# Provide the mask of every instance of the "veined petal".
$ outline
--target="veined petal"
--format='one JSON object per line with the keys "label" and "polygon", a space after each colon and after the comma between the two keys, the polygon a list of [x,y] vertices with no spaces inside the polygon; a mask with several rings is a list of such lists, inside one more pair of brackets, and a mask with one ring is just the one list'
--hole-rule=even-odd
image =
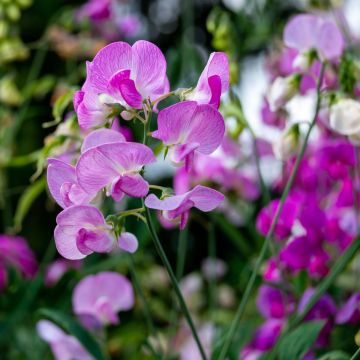
{"label": "veined petal", "polygon": [[81,153],[83,153],[91,148],[93,148],[100,145],[108,143],[121,142],[125,142],[126,140],[124,136],[118,131],[113,130],[104,128],[100,129],[98,129],[94,131],[93,131],[88,135],[85,138],[81,148]]}
{"label": "veined petal", "polygon": [[54,232],[55,244],[57,249],[61,256],[67,259],[74,260],[82,259],[86,257],[85,253],[80,252],[77,246],[76,238],[79,228],[74,226],[61,226],[57,225]]}
{"label": "veined petal", "polygon": [[143,179],[141,175],[137,174],[132,175],[127,175],[121,176],[114,186],[112,190],[116,194],[120,190],[126,194],[133,197],[143,197],[147,195],[149,188],[148,182]]}
{"label": "veined petal", "polygon": [[191,192],[189,199],[194,202],[194,207],[195,207],[202,211],[207,212],[214,210],[225,198],[223,194],[215,190],[201,185],[197,185]]}
{"label": "veined petal", "polygon": [[136,88],[134,81],[130,79],[126,79],[126,80],[121,81],[119,85],[120,92],[123,98],[127,104],[131,107],[135,109],[141,109],[142,107],[142,97],[141,95]]}
{"label": "veined petal", "polygon": [[344,39],[341,32],[335,23],[331,21],[324,21],[319,28],[318,32],[316,35],[316,39],[317,47],[321,57],[325,59],[333,60],[334,59],[338,59],[341,55],[345,46]]}
{"label": "veined petal", "polygon": [[114,249],[115,241],[114,237],[107,231],[101,229],[91,230],[87,230],[83,228],[78,231],[76,239],[76,243],[79,250],[83,253],[87,255],[93,252],[104,253],[108,253]]}

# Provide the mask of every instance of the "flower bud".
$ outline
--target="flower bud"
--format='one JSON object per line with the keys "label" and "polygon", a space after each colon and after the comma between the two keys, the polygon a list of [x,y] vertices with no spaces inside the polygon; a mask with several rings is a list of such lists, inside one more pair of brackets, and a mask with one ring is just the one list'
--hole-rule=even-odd
{"label": "flower bud", "polygon": [[269,89],[269,93],[267,98],[272,111],[276,111],[287,103],[296,93],[298,89],[299,85],[299,76],[297,75],[286,77],[277,77]]}
{"label": "flower bud", "polygon": [[295,123],[291,128],[283,132],[278,140],[273,143],[273,151],[276,158],[280,160],[285,161],[291,157],[295,153],[298,148],[300,136],[299,125]]}
{"label": "flower bud", "polygon": [[331,107],[330,114],[330,127],[335,131],[342,135],[355,135],[360,133],[360,103],[352,99],[341,99]]}

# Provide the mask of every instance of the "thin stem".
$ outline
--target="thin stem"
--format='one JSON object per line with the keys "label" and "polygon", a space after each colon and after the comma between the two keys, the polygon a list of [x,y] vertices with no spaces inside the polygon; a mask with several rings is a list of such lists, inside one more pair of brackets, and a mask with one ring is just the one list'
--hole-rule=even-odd
{"label": "thin stem", "polygon": [[156,104],[169,97],[175,94],[173,93],[175,92],[171,92],[167,93],[154,100],[155,101],[151,102],[151,105],[152,107]]}
{"label": "thin stem", "polygon": [[317,85],[317,98],[315,111],[314,115],[304,139],[304,140],[289,178],[287,182],[281,197],[280,202],[275,214],[268,233],[265,239],[251,276],[247,285],[245,291],[227,335],[223,346],[217,359],[220,360],[224,360],[227,354],[233,338],[250,297],[255,284],[256,278],[266,254],[268,248],[288,195],[296,177],[300,164],[306,149],[311,132],[315,124],[320,109],[321,99],[321,85],[324,73],[325,65],[322,63],[320,74]]}
{"label": "thin stem", "polygon": [[209,223],[209,231],[208,248],[209,258],[211,261],[210,265],[211,265],[209,281],[209,309],[211,314],[212,314],[215,308],[216,302],[215,295],[216,297],[216,266],[215,262],[216,258],[216,246],[215,227],[213,223]]}
{"label": "thin stem", "polygon": [[350,360],[355,360],[360,358],[360,348],[358,348],[358,349],[353,355]]}
{"label": "thin stem", "polygon": [[179,302],[180,307],[185,317],[201,355],[201,359],[206,360],[206,355],[199,338],[194,324],[180,289],[175,275],[170,264],[163,248],[154,228],[154,226],[151,217],[150,211],[147,207],[145,212],[147,221],[147,226],[150,234],[152,238],[156,249],[168,273],[173,286],[174,290]]}
{"label": "thin stem", "polygon": [[184,230],[179,232],[178,245],[177,254],[176,273],[176,277],[179,281],[182,277],[184,272],[185,264],[185,260],[187,247],[188,231],[189,225],[187,225]]}
{"label": "thin stem", "polygon": [[128,254],[129,271],[130,271],[134,286],[139,296],[142,305],[144,317],[147,324],[147,326],[151,335],[155,336],[156,333],[154,324],[153,323],[150,312],[149,307],[147,302],[143,291],[138,277],[137,274],[134,262],[134,260],[131,254]]}

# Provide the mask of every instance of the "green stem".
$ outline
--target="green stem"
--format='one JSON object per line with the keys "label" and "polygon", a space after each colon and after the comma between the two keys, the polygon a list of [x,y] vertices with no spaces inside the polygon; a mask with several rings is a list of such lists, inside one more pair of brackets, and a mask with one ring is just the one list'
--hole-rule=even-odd
{"label": "green stem", "polygon": [[358,348],[358,349],[353,355],[350,360],[355,360],[360,358],[360,348]]}
{"label": "green stem", "polygon": [[179,232],[178,245],[177,254],[176,273],[176,277],[179,281],[182,277],[184,272],[185,265],[185,262],[187,246],[188,232],[189,225],[188,223],[184,230]]}
{"label": "green stem", "polygon": [[145,320],[147,324],[147,326],[151,335],[155,336],[156,332],[155,327],[152,320],[150,310],[143,291],[138,277],[137,274],[134,262],[134,260],[131,254],[128,254],[129,271],[130,271],[134,286],[142,304],[143,312]]}
{"label": "green stem", "polygon": [[251,276],[245,290],[244,294],[237,310],[235,316],[220,352],[218,360],[224,360],[228,352],[231,343],[250,297],[255,284],[256,278],[266,254],[272,237],[284,206],[285,202],[296,177],[299,167],[307,146],[311,132],[315,124],[320,109],[321,99],[321,85],[324,73],[325,64],[322,64],[321,70],[317,85],[317,98],[315,112],[309,127],[289,178],[286,184],[272,222],[268,233],[265,239]]}
{"label": "green stem", "polygon": [[215,308],[216,302],[215,295],[216,297],[216,267],[215,263],[216,257],[216,245],[215,228],[213,223],[209,223],[209,236],[208,247],[209,259],[210,257],[212,263],[211,264],[212,269],[210,271],[211,273],[209,279],[209,309],[211,314],[213,314]]}
{"label": "green stem", "polygon": [[[180,307],[185,317],[201,355],[202,360],[207,360],[206,355],[199,338],[194,324],[180,289],[175,275],[170,264],[163,248],[154,228],[154,226],[151,217],[150,211],[147,207],[145,213],[146,214],[147,224],[149,232],[153,240],[156,249],[168,273],[173,287],[176,295],[178,299]],[[144,204],[144,198],[143,201]]]}

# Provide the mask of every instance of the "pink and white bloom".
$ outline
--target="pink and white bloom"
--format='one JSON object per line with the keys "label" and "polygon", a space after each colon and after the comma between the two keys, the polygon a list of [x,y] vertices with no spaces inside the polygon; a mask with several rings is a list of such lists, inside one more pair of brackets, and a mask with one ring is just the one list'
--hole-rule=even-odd
{"label": "pink and white bloom", "polygon": [[322,19],[321,17],[309,14],[300,14],[292,18],[285,27],[284,34],[284,42],[288,47],[297,49],[301,54],[314,49],[322,60],[337,60],[342,54],[344,47],[344,40],[340,30],[335,23],[329,20]]}
{"label": "pink and white bloom", "polygon": [[78,184],[76,176],[75,167],[61,160],[53,158],[48,158],[47,176],[47,180],[49,191],[54,199],[63,209],[73,205],[87,204],[94,197],[89,194]]}
{"label": "pink and white bloom", "polygon": [[90,355],[76,338],[67,334],[59,327],[53,323],[47,320],[40,320],[37,324],[36,328],[39,336],[50,345],[51,349],[56,360],[94,360],[94,358]]}
{"label": "pink and white bloom", "polygon": [[4,235],[0,235],[0,291],[6,287],[7,281],[7,266],[11,266],[17,270],[26,278],[32,278],[36,273],[38,269],[38,265],[35,256],[24,238],[17,236]]}
{"label": "pink and white bloom", "polygon": [[102,272],[95,275],[87,276],[78,283],[73,292],[72,301],[74,313],[86,324],[101,324],[105,325],[110,324],[118,324],[119,320],[117,312],[129,310],[134,307],[134,294],[132,286],[129,280],[125,277],[115,272]]}
{"label": "pink and white bloom", "polygon": [[120,201],[125,194],[134,197],[143,197],[148,193],[149,189],[148,182],[144,180],[139,173],[144,165],[148,164],[156,160],[151,149],[143,144],[126,142],[117,142],[105,144],[91,148],[83,153],[80,157],[77,164],[76,169],[77,178],[80,185],[87,193],[95,195],[100,190],[106,187],[107,194],[112,196],[115,201]]}
{"label": "pink and white bloom", "polygon": [[58,252],[64,257],[71,260],[81,259],[94,252],[107,253],[111,251],[116,247],[117,241],[112,231],[112,227],[106,222],[102,214],[96,207],[89,205],[76,205],[68,208],[62,211],[56,218],[57,225],[54,232],[55,242]]}
{"label": "pink and white bloom", "polygon": [[172,160],[176,163],[180,163],[184,161],[188,168],[191,163],[195,152],[203,154],[211,154],[222,142],[225,130],[224,120],[221,114],[213,107],[209,105],[199,105],[193,101],[184,101],[171,106],[161,111],[158,116],[158,130],[153,132],[152,136],[163,141],[164,145],[172,148]]}
{"label": "pink and white bloom", "polygon": [[85,101],[88,92],[98,96],[101,104],[120,104],[126,108],[138,109],[142,109],[142,104],[145,99],[155,100],[169,91],[169,83],[166,74],[166,60],[160,49],[155,45],[147,41],[139,40],[132,46],[124,42],[115,42],[108,45],[99,51],[91,63],[87,63],[87,79],[83,89],[84,93],[84,99],[82,103],[87,107]]}
{"label": "pink and white bloom", "polygon": [[229,90],[229,62],[226,54],[222,52],[213,52],[210,56],[208,61],[202,73],[201,74],[195,89],[185,96],[187,100],[192,100],[197,102],[200,104],[210,104],[219,109],[221,95]]}
{"label": "pink and white bloom", "polygon": [[180,195],[171,196],[161,200],[157,198],[154,194],[150,194],[145,200],[145,205],[149,208],[160,210],[162,211],[162,215],[168,220],[180,224],[181,231],[185,228],[189,215],[190,210],[193,206],[202,211],[207,212],[214,210],[224,199],[224,195],[213,189],[201,185],[197,185],[190,191]]}

